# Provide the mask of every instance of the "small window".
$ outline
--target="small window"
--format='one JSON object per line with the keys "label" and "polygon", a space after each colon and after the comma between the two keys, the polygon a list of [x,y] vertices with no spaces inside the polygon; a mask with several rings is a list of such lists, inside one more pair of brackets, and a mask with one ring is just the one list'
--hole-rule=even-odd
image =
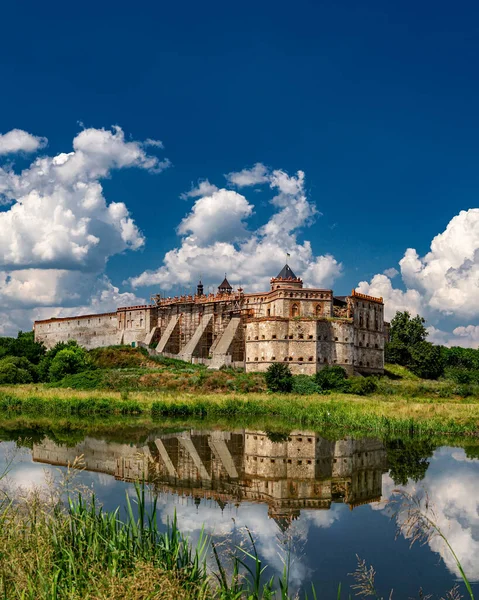
{"label": "small window", "polygon": [[291,357],[289,357],[289,361],[292,361],[294,359]]}
{"label": "small window", "polygon": [[265,335],[262,335],[262,339],[265,339]]}
{"label": "small window", "polygon": [[313,357],[311,355],[311,358],[310,356],[308,360],[311,362],[313,361]]}
{"label": "small window", "polygon": [[250,336],[249,337],[248,335],[247,340],[250,340]]}
{"label": "small window", "polygon": [[289,335],[289,337],[288,335],[289,339],[293,339],[293,335]]}
{"label": "small window", "polygon": [[335,341],[338,341],[338,337],[335,337]]}
{"label": "small window", "polygon": [[299,362],[303,362],[303,357],[299,357],[298,360]]}
{"label": "small window", "polygon": [[273,334],[272,337],[272,339],[277,339],[277,335],[275,334]]}
{"label": "small window", "polygon": [[378,344],[376,342],[375,344],[375,348],[377,349],[378,348]]}
{"label": "small window", "polygon": [[345,359],[345,363],[348,363],[348,359]]}
{"label": "small window", "polygon": [[303,334],[299,334],[298,337],[300,339],[304,339],[304,335]]}
{"label": "small window", "polygon": [[258,361],[258,357],[254,357],[256,358],[253,360]]}
{"label": "small window", "polygon": [[271,360],[274,361],[276,360],[276,357],[274,356],[272,356]]}
{"label": "small window", "polygon": [[362,343],[360,340],[359,345],[361,347],[362,347]]}
{"label": "small window", "polygon": [[285,356],[284,361],[288,361],[288,357],[286,357]]}
{"label": "small window", "polygon": [[256,337],[253,339],[258,340],[258,336],[254,336]]}
{"label": "small window", "polygon": [[267,316],[271,316],[271,309],[267,309]]}
{"label": "small window", "polygon": [[298,465],[302,465],[302,460],[298,460],[297,463]]}
{"label": "small window", "polygon": [[308,339],[311,339],[309,340],[313,339],[313,335],[308,335]]}

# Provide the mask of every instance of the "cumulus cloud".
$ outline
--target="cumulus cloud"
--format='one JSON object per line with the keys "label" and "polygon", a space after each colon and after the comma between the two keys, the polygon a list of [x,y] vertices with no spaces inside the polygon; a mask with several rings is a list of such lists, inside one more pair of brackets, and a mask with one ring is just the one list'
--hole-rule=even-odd
{"label": "cumulus cloud", "polygon": [[[292,176],[280,170],[268,172],[267,182],[273,193],[271,204],[274,212],[268,221],[253,231],[247,232],[247,222],[254,210],[253,204],[235,190],[218,189],[196,200],[190,212],[181,222],[177,232],[182,236],[180,246],[167,252],[159,269],[144,272],[130,280],[133,287],[152,285],[168,290],[177,285],[192,287],[201,274],[205,283],[217,284],[226,271],[232,283],[247,285],[249,290],[257,291],[268,288],[270,278],[280,271],[286,259],[286,252],[291,254],[291,266],[310,286],[329,287],[341,272],[342,265],[331,255],[315,256],[309,241],[298,242],[297,236],[300,229],[311,224],[317,214],[317,209],[304,193],[304,173],[300,171]],[[226,177],[246,185],[246,174],[250,174],[252,170],[243,170],[239,179],[231,174]]]}
{"label": "cumulus cloud", "polygon": [[178,228],[178,234],[183,235],[190,234],[193,242],[203,244],[213,241],[221,242],[232,241],[243,238],[246,233],[244,222],[253,212],[253,206],[241,195],[234,191],[222,189],[215,191],[210,195],[202,197],[196,201],[189,215],[184,218]]}
{"label": "cumulus cloud", "polygon": [[472,348],[479,348],[479,326],[469,325],[457,327],[452,332],[446,332],[432,326],[428,327],[428,340],[434,343],[450,347],[454,346],[458,346]]}
{"label": "cumulus cloud", "polygon": [[266,183],[270,180],[269,173],[269,169],[261,163],[256,163],[251,169],[246,168],[238,172],[232,172],[226,175],[225,176],[229,184],[239,187],[243,187],[256,185]]}
{"label": "cumulus cloud", "polygon": [[185,200],[189,198],[194,198],[198,197],[209,196],[218,191],[218,187],[216,185],[212,184],[206,179],[199,182],[197,186],[192,186],[190,191],[182,193],[179,197]]}
{"label": "cumulus cloud", "polygon": [[[391,279],[398,274],[396,269],[388,269],[382,274],[375,275],[370,282],[361,281],[357,288],[360,292],[373,295],[384,296],[386,316],[390,319],[397,310],[407,310],[412,314],[420,314],[430,320],[442,316],[453,316],[458,318],[473,319],[479,317],[479,306],[476,300],[479,290],[479,208],[462,211],[451,219],[445,230],[434,237],[430,246],[430,251],[422,258],[414,248],[408,248],[399,263],[404,289],[393,287]],[[430,332],[430,339],[448,345],[459,345],[476,347],[479,341],[475,324],[455,328],[452,334],[432,328]]]}
{"label": "cumulus cloud", "polygon": [[87,129],[80,132],[73,140],[73,152],[36,159],[29,168],[18,175],[7,168],[0,168],[0,183],[3,195],[13,199],[13,205],[7,210],[0,213],[0,267],[11,269],[39,267],[93,270],[101,268],[110,256],[126,249],[137,249],[143,245],[144,239],[131,217],[125,204],[121,202],[106,202],[100,180],[109,176],[114,169],[135,167],[158,173],[167,163],[145,153],[140,142],[125,142],[123,130],[117,127],[111,131],[100,129]]}
{"label": "cumulus cloud", "polygon": [[36,136],[20,129],[14,129],[4,134],[0,134],[0,155],[3,155],[22,152],[27,153],[35,152],[45,147],[48,142],[47,138]]}
{"label": "cumulus cloud", "polygon": [[[73,139],[73,151],[52,156],[40,157],[18,175],[9,165],[0,167],[0,193],[11,205],[0,213],[0,306],[10,312],[0,314],[0,332],[10,332],[21,321],[31,324],[31,316],[24,311],[36,307],[73,307],[80,312],[87,306],[89,312],[102,306],[112,309],[113,300],[122,300],[119,290],[101,275],[110,256],[128,250],[136,250],[144,244],[144,237],[123,202],[107,201],[104,196],[101,180],[112,175],[114,170],[136,167],[156,174],[169,165],[168,161],[146,153],[144,146],[160,147],[160,143],[151,139],[146,142],[126,141],[122,129],[115,126],[112,130],[86,128]],[[136,296],[128,291],[125,301]]]}

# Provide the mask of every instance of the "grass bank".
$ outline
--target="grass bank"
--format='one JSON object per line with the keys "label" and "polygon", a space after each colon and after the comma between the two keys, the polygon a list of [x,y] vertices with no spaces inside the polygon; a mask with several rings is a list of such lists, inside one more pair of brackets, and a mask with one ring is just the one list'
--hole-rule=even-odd
{"label": "grass bank", "polygon": [[225,420],[237,423],[269,420],[293,428],[306,428],[337,431],[341,433],[367,433],[377,435],[401,434],[444,435],[477,435],[479,431],[479,403],[476,399],[438,398],[411,398],[407,396],[378,394],[365,397],[333,393],[329,395],[302,396],[261,393],[219,395],[157,392],[135,392],[127,394],[117,392],[85,391],[46,388],[40,385],[3,387],[0,392],[0,412],[4,415],[26,415],[65,418],[95,417],[99,418],[126,417],[150,418],[162,423],[168,418],[191,419]]}

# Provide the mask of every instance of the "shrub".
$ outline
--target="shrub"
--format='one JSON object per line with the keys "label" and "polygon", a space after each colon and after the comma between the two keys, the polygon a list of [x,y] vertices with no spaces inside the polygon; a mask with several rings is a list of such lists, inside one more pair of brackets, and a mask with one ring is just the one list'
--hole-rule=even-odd
{"label": "shrub", "polygon": [[373,393],[377,391],[378,387],[376,380],[370,377],[355,377],[349,380],[350,386],[349,393],[358,395],[363,396]]}
{"label": "shrub", "polygon": [[103,373],[99,370],[91,370],[65,376],[61,381],[56,382],[51,386],[55,387],[66,388],[81,390],[86,390],[97,389],[103,387]]}
{"label": "shrub", "polygon": [[349,387],[349,383],[347,380],[347,373],[343,368],[337,365],[325,367],[315,375],[315,381],[319,387],[323,390],[348,391]]}
{"label": "shrub", "polygon": [[37,374],[35,366],[29,362],[27,358],[14,356],[7,356],[0,360],[0,384],[16,384],[31,383],[37,379]]}
{"label": "shrub", "polygon": [[411,361],[410,368],[413,373],[422,378],[429,379],[436,379],[442,375],[444,371],[444,360],[441,348],[442,347],[436,346],[429,342],[423,341],[414,345],[410,350],[411,356]]}
{"label": "shrub", "polygon": [[298,375],[293,377],[293,384],[292,391],[297,394],[303,395],[312,394],[325,393],[325,391],[318,385],[313,377],[306,375]]}
{"label": "shrub", "polygon": [[86,370],[90,367],[90,363],[87,357],[85,350],[79,346],[75,347],[72,346],[61,350],[56,354],[51,363],[49,370],[49,379],[52,381],[58,381],[64,378],[65,376],[78,373]]}
{"label": "shrub", "polygon": [[268,368],[265,375],[266,383],[269,390],[275,392],[291,392],[293,387],[293,377],[290,369],[288,365],[283,363],[273,363]]}

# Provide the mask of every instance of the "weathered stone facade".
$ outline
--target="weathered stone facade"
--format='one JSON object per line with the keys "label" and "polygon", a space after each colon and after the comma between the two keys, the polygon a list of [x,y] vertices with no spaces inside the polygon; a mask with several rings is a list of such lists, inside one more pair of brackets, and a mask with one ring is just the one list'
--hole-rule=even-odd
{"label": "weathered stone facade", "polygon": [[286,265],[280,274],[271,280],[271,288],[268,292],[247,294],[240,288],[234,292],[225,278],[217,294],[204,295],[200,282],[197,295],[168,298],[156,298],[155,304],[120,308],[114,313],[35,321],[35,338],[50,347],[61,341],[76,340],[86,348],[123,344],[146,344],[157,352],[195,362],[202,362],[215,369],[225,365],[245,366],[246,371],[265,371],[273,362],[287,362],[293,373],[313,374],[326,365],[339,364],[350,373],[382,373],[384,366],[384,344],[385,338],[384,307],[382,299],[363,295],[353,291],[350,296],[334,296],[332,290],[303,288],[303,283]]}

